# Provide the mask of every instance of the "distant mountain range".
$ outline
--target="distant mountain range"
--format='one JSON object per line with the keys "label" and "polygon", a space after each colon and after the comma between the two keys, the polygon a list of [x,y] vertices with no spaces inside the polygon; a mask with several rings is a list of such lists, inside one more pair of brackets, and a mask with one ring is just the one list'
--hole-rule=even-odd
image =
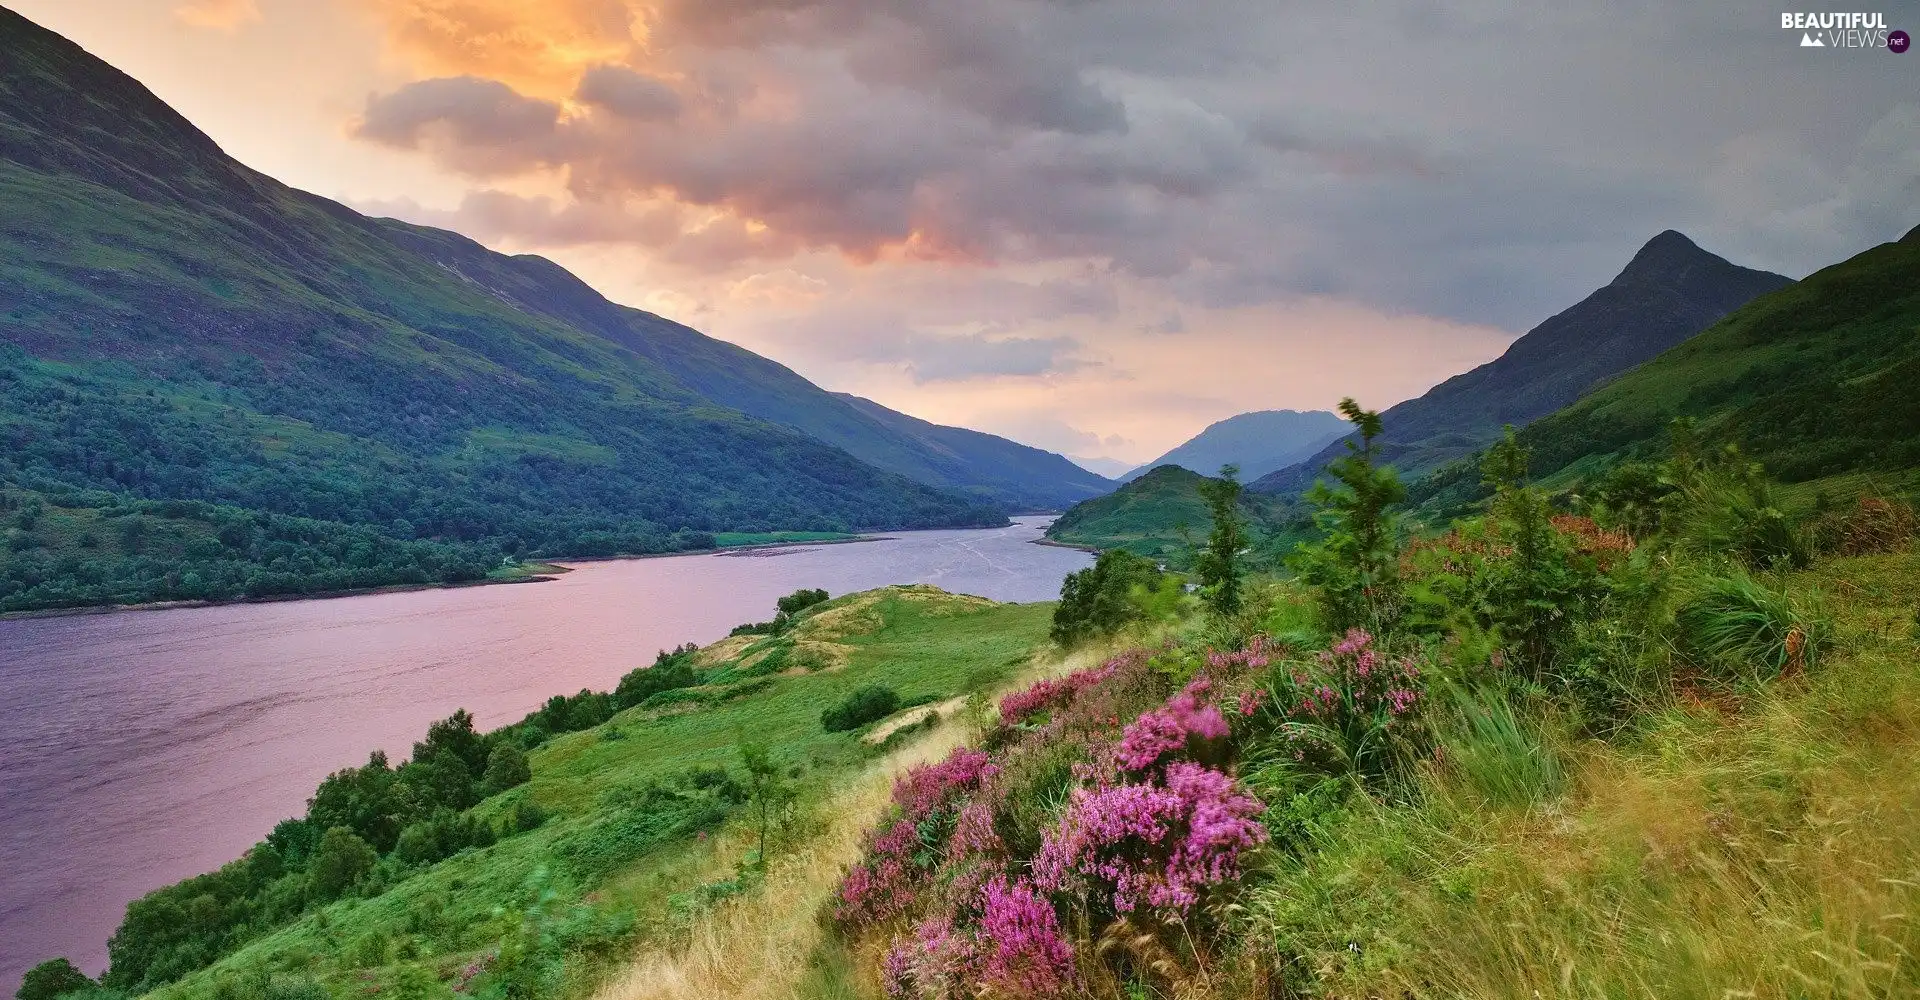
{"label": "distant mountain range", "polygon": [[247,169],[140,84],[63,38],[0,8],[0,440],[0,521],[26,510],[0,547],[0,609],[472,578],[504,553],[553,556],[660,551],[711,544],[711,533],[1004,524],[1007,510],[1058,508],[1111,486],[1060,457],[993,436],[935,425],[819,388],[782,366],[658,316],[612,303],[548,259],[497,254],[455,233],[365,216]]}
{"label": "distant mountain range", "polygon": [[[1668,230],[1651,239],[1612,282],[1518,338],[1498,359],[1445,381],[1422,396],[1388,408],[1382,414],[1385,432],[1377,444],[1383,457],[1412,478],[1471,454],[1496,438],[1505,424],[1522,426],[1573,402],[1600,384],[1690,338],[1749,301],[1793,283],[1784,276],[1737,266],[1697,246],[1683,234]],[[1344,447],[1337,441],[1296,463],[1253,481],[1255,491],[1292,495],[1303,491]]]}
{"label": "distant mountain range", "polygon": [[1243,481],[1250,481],[1300,461],[1349,431],[1349,425],[1335,414],[1325,411],[1268,410],[1243,413],[1211,424],[1200,433],[1154,461],[1130,471],[1120,479],[1128,482],[1160,466],[1175,465],[1206,476],[1216,476],[1226,464],[1238,465]]}

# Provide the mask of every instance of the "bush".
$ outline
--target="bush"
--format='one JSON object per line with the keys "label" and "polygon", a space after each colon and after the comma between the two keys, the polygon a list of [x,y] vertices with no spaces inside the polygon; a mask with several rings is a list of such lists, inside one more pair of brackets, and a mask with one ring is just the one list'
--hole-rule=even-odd
{"label": "bush", "polygon": [[1737,571],[1731,576],[1709,578],[1697,585],[1676,610],[1675,623],[1680,646],[1701,666],[1710,668],[1725,679],[1748,680],[1797,673],[1814,666],[1830,640],[1831,627],[1821,615]]}
{"label": "bush", "polygon": [[310,869],[311,886],[316,897],[322,900],[337,899],[361,883],[372,870],[378,858],[375,850],[349,828],[336,826],[328,829],[322,837]]}
{"label": "bush", "polygon": [[634,670],[623,676],[613,694],[614,704],[622,710],[641,704],[657,693],[694,686],[699,682],[693,661],[696,647],[689,643],[671,652],[661,651],[652,665]]}
{"label": "bush", "polygon": [[901,701],[897,692],[883,686],[870,685],[855,690],[840,702],[821,713],[822,727],[829,732],[850,731],[890,715],[899,710]]}
{"label": "bush", "polygon": [[494,748],[488,758],[484,776],[484,794],[490,796],[525,783],[531,779],[530,765],[526,751],[512,743],[504,742]]}
{"label": "bush", "polygon": [[1153,561],[1124,550],[1116,549],[1101,553],[1092,567],[1068,575],[1063,582],[1060,599],[1053,616],[1050,637],[1058,644],[1070,646],[1101,636],[1108,636],[1144,616],[1141,604],[1135,600],[1136,589],[1156,590],[1166,577]]}
{"label": "bush", "polygon": [[25,975],[16,996],[19,1000],[52,1000],[65,994],[91,989],[96,985],[67,959],[60,957],[43,962],[29,970]]}

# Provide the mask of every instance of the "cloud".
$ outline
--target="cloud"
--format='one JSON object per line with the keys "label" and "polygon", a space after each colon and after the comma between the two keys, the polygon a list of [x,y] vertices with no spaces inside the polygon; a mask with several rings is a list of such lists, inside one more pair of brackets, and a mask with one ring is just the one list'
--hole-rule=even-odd
{"label": "cloud", "polygon": [[1020,337],[993,339],[981,334],[947,336],[910,333],[896,339],[870,345],[857,356],[861,361],[899,363],[916,383],[968,381],[985,377],[1024,377],[1066,374],[1086,368],[1093,363],[1076,356],[1080,344],[1068,337]]}
{"label": "cloud", "polygon": [[421,80],[370,100],[361,119],[352,127],[354,136],[394,148],[431,150],[447,164],[477,175],[517,173],[556,159],[560,109],[556,103],[522,96],[501,82],[468,76]]}
{"label": "cloud", "polygon": [[576,96],[580,101],[601,107],[622,118],[647,121],[670,121],[677,117],[682,107],[681,99],[672,86],[663,81],[642,75],[621,66],[603,65],[591,68],[582,77]]}
{"label": "cloud", "polygon": [[193,27],[232,33],[248,24],[261,22],[262,15],[255,0],[190,0],[175,7],[172,12],[175,18]]}
{"label": "cloud", "polygon": [[[1762,15],[1594,2],[1518,10],[1488,1],[1444,6],[1400,0],[1359,9],[1243,0],[978,0],[962,4],[929,0],[578,0],[535,5],[499,0],[358,0],[383,14],[394,49],[426,68],[505,83],[521,102],[576,100],[546,131],[546,107],[526,108],[525,129],[443,114],[447,135],[429,143],[414,126],[420,110],[363,136],[425,151],[450,168],[492,180],[549,171],[585,203],[662,199],[739,224],[702,227],[687,259],[709,265],[828,250],[862,263],[890,259],[1012,267],[1090,261],[1125,281],[1170,282],[1186,302],[1216,306],[1333,294],[1388,309],[1524,329],[1587,292],[1651,234],[1672,226],[1769,247],[1770,264],[1800,273],[1825,261],[1835,243],[1863,244],[1905,190],[1860,178],[1832,236],[1766,237],[1731,213],[1792,219],[1801,208],[1789,188],[1767,187],[1765,206],[1718,196],[1702,180],[1718,168],[1736,172],[1740,138],[1773,129],[1792,135],[1823,178],[1841,177],[1862,141],[1889,145],[1877,162],[1897,164],[1918,142],[1909,134],[1867,139],[1860,130],[1895,107],[1903,91],[1887,60],[1808,60]],[[1710,107],[1672,99],[1673,93],[1723,94]]]}
{"label": "cloud", "polygon": [[634,10],[623,0],[464,0],[346,0],[375,14],[385,26],[390,47],[427,76],[475,75],[501,80],[523,91],[555,99],[571,93],[581,73],[590,66],[618,62],[630,57],[638,45]]}

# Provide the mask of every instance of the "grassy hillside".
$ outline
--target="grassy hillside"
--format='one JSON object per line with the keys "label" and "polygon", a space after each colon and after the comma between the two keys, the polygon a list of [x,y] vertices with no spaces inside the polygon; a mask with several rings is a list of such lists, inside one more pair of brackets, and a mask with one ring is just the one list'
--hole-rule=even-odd
{"label": "grassy hillside", "polygon": [[[292,920],[261,924],[271,904],[232,902],[207,878],[140,903],[113,943],[109,984],[162,998],[259,996],[269,983],[317,983],[339,995],[373,989],[412,997],[408,991],[447,980],[504,996],[580,995],[635,947],[673,941],[707,910],[758,885],[758,799],[740,758],[743,741],[767,747],[780,790],[771,801],[769,853],[776,861],[814,835],[825,802],[857,774],[920,740],[939,722],[922,707],[845,733],[822,729],[822,710],[862,687],[880,685],[951,716],[971,694],[991,690],[1022,673],[1047,630],[1048,605],[1003,605],[923,587],[895,587],[845,597],[807,609],[785,635],[733,637],[692,655],[693,686],[667,688],[598,724],[567,733],[564,722],[530,753],[531,779],[466,809],[459,819],[498,830],[498,842],[453,851],[443,860],[408,860],[409,835],[332,902],[312,901]],[[206,938],[209,948],[172,952],[203,958],[180,965],[141,961],[157,952],[143,940],[182,940],[176,922],[153,923],[162,896],[189,897],[208,892],[199,920],[209,928],[237,915],[230,931]],[[254,871],[281,852],[283,829],[221,875]],[[528,727],[545,727],[570,709],[563,703],[492,739],[529,740]],[[302,884],[324,863],[309,858]]]}
{"label": "grassy hillside", "polygon": [[705,544],[708,532],[988,525],[1005,521],[997,506],[886,473],[814,438],[715,402],[660,363],[662,321],[612,305],[547,260],[497,255],[455,234],[364,217],[246,169],[137,83],[64,40],[0,9],[0,295],[0,481],[31,502],[119,521],[131,509],[178,537],[188,563],[166,567],[129,553],[59,546],[60,537],[17,524],[0,559],[0,611],[92,603],[330,589],[336,581],[407,582],[477,578],[509,555],[656,552]]}
{"label": "grassy hillside", "polygon": [[[1077,504],[1053,522],[1045,534],[1052,540],[1099,549],[1124,549],[1180,567],[1190,566],[1195,545],[1203,543],[1212,527],[1212,517],[1197,488],[1208,477],[1168,464],[1135,479],[1109,494]],[[1243,492],[1241,508],[1252,525],[1257,542],[1283,529],[1289,511],[1287,506],[1269,497]]]}
{"label": "grassy hillside", "polygon": [[[1680,233],[1667,230],[1647,243],[1612,282],[1518,338],[1500,358],[1443,382],[1425,394],[1384,410],[1385,433],[1376,446],[1405,476],[1416,477],[1480,450],[1499,436],[1503,425],[1523,426],[1569,404],[1608,379],[1690,338],[1743,304],[1792,283],[1783,276],[1740,267],[1698,247]],[[1303,492],[1343,447],[1337,443],[1293,466],[1252,482],[1253,490],[1291,496]]]}
{"label": "grassy hillside", "polygon": [[[1570,486],[1623,460],[1659,456],[1674,418],[1691,417],[1708,442],[1734,443],[1790,486],[1789,493],[1805,504],[1824,491],[1839,499],[1865,492],[1898,493],[1913,489],[1920,466],[1920,409],[1910,388],[1920,377],[1920,235],[1911,233],[1900,242],[1885,244],[1817,272],[1800,283],[1756,300],[1693,339],[1635,368],[1565,409],[1522,430],[1521,439],[1533,452],[1535,473]],[[1415,489],[1415,498],[1437,507],[1456,505],[1481,494],[1476,471],[1464,465],[1446,470]]]}

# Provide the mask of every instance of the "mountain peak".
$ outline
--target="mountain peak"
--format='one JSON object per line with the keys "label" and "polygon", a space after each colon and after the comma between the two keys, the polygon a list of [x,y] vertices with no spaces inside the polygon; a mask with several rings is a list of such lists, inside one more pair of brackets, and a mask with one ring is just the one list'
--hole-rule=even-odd
{"label": "mountain peak", "polygon": [[1660,279],[1671,274],[1676,270],[1704,263],[1726,263],[1723,259],[1703,249],[1682,233],[1669,229],[1653,237],[1638,251],[1616,279],[1614,283],[1630,283]]}
{"label": "mountain peak", "polygon": [[1920,243],[1920,226],[1916,226],[1898,241],[1902,243]]}

